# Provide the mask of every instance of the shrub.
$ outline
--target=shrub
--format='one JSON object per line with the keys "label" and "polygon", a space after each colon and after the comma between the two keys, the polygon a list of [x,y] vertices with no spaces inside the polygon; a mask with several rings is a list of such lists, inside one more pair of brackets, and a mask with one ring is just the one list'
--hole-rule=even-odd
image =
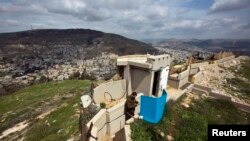
{"label": "shrub", "polygon": [[106,108],[106,104],[102,102],[101,104],[100,102],[100,107],[102,108]]}

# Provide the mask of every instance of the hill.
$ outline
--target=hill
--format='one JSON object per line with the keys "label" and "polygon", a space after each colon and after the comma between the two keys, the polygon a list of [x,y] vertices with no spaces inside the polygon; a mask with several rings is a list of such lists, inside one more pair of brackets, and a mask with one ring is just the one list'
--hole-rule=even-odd
{"label": "hill", "polygon": [[152,44],[154,45],[152,46],[166,47],[171,48],[188,50],[192,50],[192,48],[200,48],[205,50],[209,50],[214,52],[223,51],[221,50],[228,51],[232,51],[238,53],[247,54],[245,55],[250,55],[250,39],[203,39],[205,40],[199,39],[169,39],[165,40],[162,40]]}
{"label": "hill", "polygon": [[99,31],[87,29],[42,29],[40,30],[35,30],[7,33],[0,33],[0,95],[3,95],[11,93],[24,86],[30,85],[42,81],[61,80],[73,78],[90,79],[110,79],[116,71],[116,64],[114,58],[116,55],[139,54],[144,54],[148,53],[153,54],[157,54],[158,50],[147,44],[142,42],[124,37],[116,34],[106,33]]}
{"label": "hill", "polygon": [[142,42],[124,37],[116,34],[106,33],[99,31],[87,29],[42,29],[38,30],[33,30],[17,32],[9,33],[0,33],[0,54],[7,56],[10,54],[15,54],[42,53],[46,53],[53,49],[57,48],[57,51],[54,52],[54,55],[66,54],[72,50],[77,50],[77,56],[80,56],[81,50],[85,52],[86,56],[92,57],[99,53],[104,52],[114,53],[119,55],[130,54],[135,54],[156,53],[157,50],[146,44]]}

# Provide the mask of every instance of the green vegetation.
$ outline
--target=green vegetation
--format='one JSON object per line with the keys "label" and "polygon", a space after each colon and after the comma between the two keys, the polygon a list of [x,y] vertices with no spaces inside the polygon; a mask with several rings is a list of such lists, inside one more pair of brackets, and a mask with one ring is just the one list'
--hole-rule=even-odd
{"label": "green vegetation", "polygon": [[[17,123],[22,121],[27,120],[32,123],[30,127],[29,127],[25,136],[25,140],[33,141],[42,140],[54,140],[52,141],[61,140],[65,140],[79,132],[78,130],[79,116],[79,111],[80,97],[84,91],[89,87],[90,81],[78,80],[66,80],[64,81],[50,82],[32,86],[22,89],[10,95],[0,97],[0,132],[12,126]],[[42,119],[37,119],[36,117],[41,114],[49,111],[52,110],[51,114],[47,115]]]}
{"label": "green vegetation", "polygon": [[79,105],[80,101],[79,97],[76,97],[71,100],[65,103],[60,107],[45,118],[33,124],[26,134],[25,137],[25,141],[34,141],[38,140],[49,141],[59,141],[66,140],[70,138],[78,135],[80,134],[79,130],[79,114],[77,114],[77,111],[79,111]]}
{"label": "green vegetation", "polygon": [[100,107],[102,108],[106,108],[106,104],[102,102],[101,104],[100,102]]}
{"label": "green vegetation", "polygon": [[[200,141],[207,140],[207,128],[208,124],[250,124],[250,114],[245,113],[240,111],[228,102],[219,100],[205,98],[193,101],[189,108],[184,108],[181,104],[183,97],[175,103],[169,103],[165,110],[165,114],[163,118],[160,123],[154,125],[140,120],[140,121],[136,122],[131,125],[132,134],[131,136],[132,140],[137,141],[149,141],[162,140],[166,140],[166,135],[171,135],[175,140],[180,141]],[[161,132],[163,132],[165,136],[160,136]]]}
{"label": "green vegetation", "polygon": [[250,59],[249,59],[247,60],[246,60],[242,63],[239,71],[241,76],[247,79],[249,83],[250,79]]}
{"label": "green vegetation", "polygon": [[244,99],[246,102],[250,103],[250,60],[246,60],[242,62],[240,68],[236,68],[238,67],[236,66],[229,69],[235,74],[236,78],[225,79],[227,80],[225,85],[224,86],[228,92],[232,94],[237,96],[238,97]]}
{"label": "green vegetation", "polygon": [[187,62],[184,62],[186,61],[180,60],[182,61],[178,60],[174,60],[170,63],[174,66],[177,65],[181,65]]}

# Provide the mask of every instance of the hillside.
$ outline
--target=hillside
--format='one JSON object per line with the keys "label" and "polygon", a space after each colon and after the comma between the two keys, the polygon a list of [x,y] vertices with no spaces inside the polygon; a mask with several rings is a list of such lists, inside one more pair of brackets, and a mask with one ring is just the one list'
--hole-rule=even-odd
{"label": "hillside", "polygon": [[164,140],[193,141],[203,141],[207,140],[207,128],[209,124],[249,124],[250,120],[250,114],[240,111],[234,106],[229,102],[217,99],[213,99],[208,97],[192,93],[189,93],[184,95],[176,101],[170,101],[166,107],[165,114],[161,122],[155,125],[150,124],[144,121],[139,120],[139,121],[131,124],[131,137],[133,141],[142,140],[153,141],[160,140]]}
{"label": "hillside", "polygon": [[232,51],[243,54],[250,55],[250,39],[203,39],[205,40],[199,39],[166,39],[168,40],[163,40],[153,43],[153,46],[164,47],[179,49],[188,50],[192,50],[192,48],[199,48],[205,50],[209,50],[215,52],[217,52],[223,50],[228,51]]}
{"label": "hillside", "polygon": [[0,96],[2,95],[9,94],[24,86],[30,85],[36,83],[53,80],[60,80],[69,79],[73,77],[76,78],[87,79],[109,79],[115,73],[116,69],[115,59],[116,55],[139,54],[147,54],[145,53],[157,54],[158,50],[147,44],[131,39],[129,39],[119,35],[87,29],[44,29],[42,30],[36,30],[7,33],[0,33]]}
{"label": "hillside", "polygon": [[[107,33],[102,32],[88,29],[44,29],[40,30],[34,30],[18,32],[8,33],[0,33],[0,54],[7,56],[10,54],[21,54],[34,53],[38,52],[41,53],[45,53],[49,52],[49,50],[57,48],[70,48],[64,51],[73,50],[83,50],[87,52],[86,54],[92,57],[101,52],[106,52],[113,53],[121,55],[128,54],[135,54],[156,53],[157,50],[146,44],[135,40],[129,39],[119,35]],[[59,55],[62,53],[60,50],[53,55]],[[81,53],[80,51],[76,53]]]}
{"label": "hillside", "polygon": [[[90,81],[70,80],[65,81],[45,83],[24,88],[16,92],[11,95],[0,97],[0,140],[3,141],[15,140],[19,140],[23,139],[28,141],[49,140],[58,141],[66,140],[72,138],[76,140],[80,138],[79,123],[80,96],[87,93],[89,87]],[[88,121],[91,115],[85,117]]]}

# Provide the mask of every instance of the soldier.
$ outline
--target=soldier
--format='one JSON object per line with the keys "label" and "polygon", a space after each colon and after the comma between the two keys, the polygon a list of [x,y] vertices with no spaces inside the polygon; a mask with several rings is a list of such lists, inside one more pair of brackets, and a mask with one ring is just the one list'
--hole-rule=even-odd
{"label": "soldier", "polygon": [[136,100],[137,93],[135,92],[134,92],[129,96],[128,97],[126,101],[125,108],[126,121],[127,120],[132,117],[134,116],[135,107],[139,104],[138,103]]}

